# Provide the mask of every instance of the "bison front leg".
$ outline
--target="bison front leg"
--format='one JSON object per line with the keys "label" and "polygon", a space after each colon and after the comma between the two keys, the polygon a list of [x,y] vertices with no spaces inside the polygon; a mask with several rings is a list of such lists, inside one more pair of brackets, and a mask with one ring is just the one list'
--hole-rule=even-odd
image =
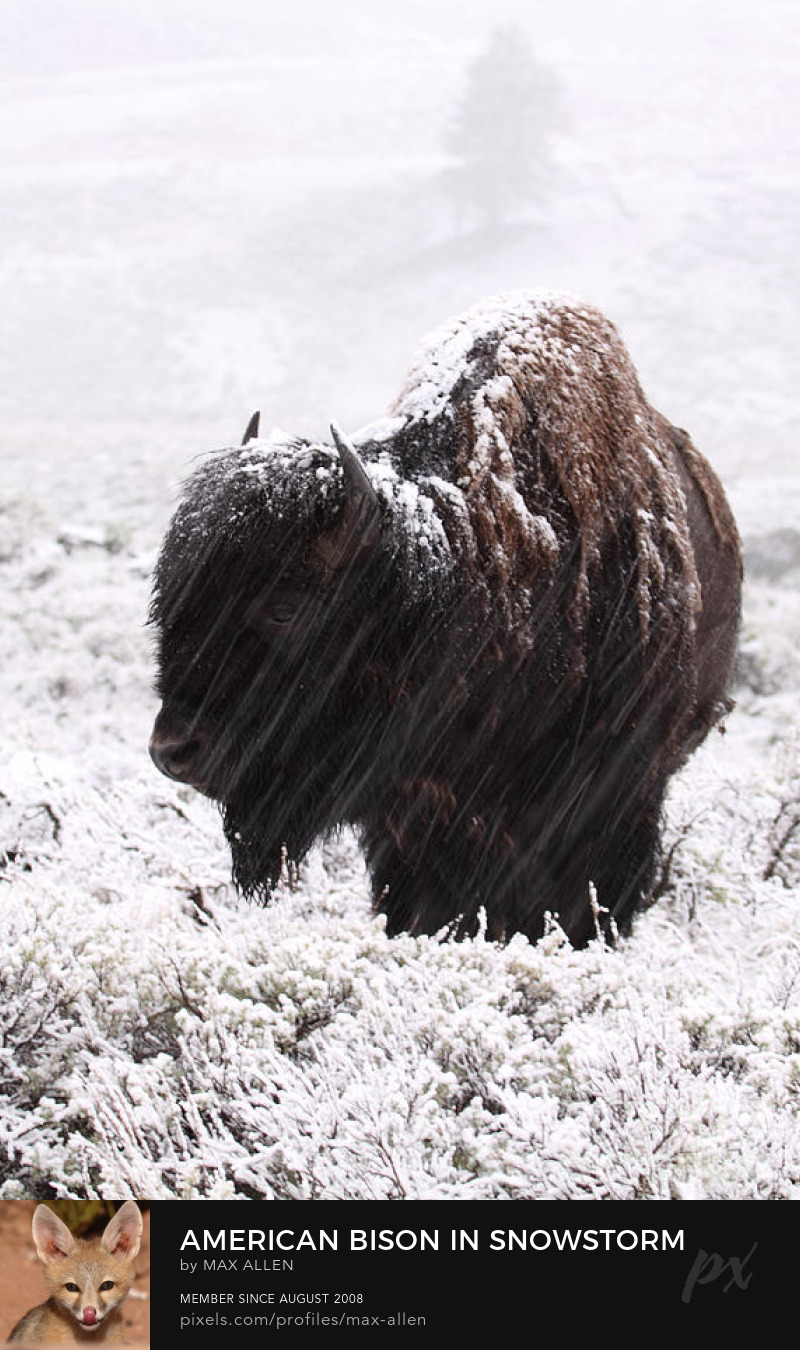
{"label": "bison front leg", "polygon": [[374,909],[386,914],[389,937],[405,931],[416,935],[444,933],[460,937],[471,936],[479,931],[484,911],[487,937],[502,941],[519,929],[535,940],[544,930],[544,912],[531,888],[529,867],[520,865],[520,848],[500,822],[486,823],[482,818],[453,811],[453,818],[443,823],[440,809],[436,812],[406,811],[400,823],[395,812],[388,823],[375,820],[364,830],[363,839],[373,882]]}
{"label": "bison front leg", "polygon": [[434,934],[443,930],[460,937],[476,934],[485,911],[487,937],[501,941],[520,931],[534,942],[544,934],[549,914],[557,921],[575,946],[583,946],[597,934],[597,922],[589,894],[593,884],[602,913],[600,923],[604,933],[625,932],[651,892],[657,862],[662,784],[638,781],[633,792],[630,777],[619,776],[619,762],[598,776],[598,796],[583,801],[579,810],[562,810],[552,801],[541,815],[510,827],[502,821],[455,815],[445,824],[433,814],[405,812],[400,829],[396,817],[372,822],[363,835],[373,882],[374,908],[387,916],[387,933]]}
{"label": "bison front leg", "polygon": [[[461,936],[471,935],[478,931],[481,907],[490,913],[491,891],[481,883],[466,856],[462,839],[417,839],[416,844],[407,838],[400,846],[389,834],[382,832],[364,840],[373,883],[373,901],[375,912],[386,914],[386,933],[391,937],[403,932],[419,935],[432,935],[440,932]],[[503,932],[490,930],[490,936],[501,939]]]}
{"label": "bison front leg", "polygon": [[600,908],[599,925],[606,936],[629,931],[634,915],[646,905],[652,891],[660,850],[660,826],[664,783],[654,780],[647,769],[636,774],[629,763],[611,762],[596,778],[596,791],[564,818],[554,811],[555,824],[543,830],[531,848],[531,880],[541,904],[555,916],[575,947],[581,947],[597,935],[598,917],[591,907],[590,886],[594,887]]}

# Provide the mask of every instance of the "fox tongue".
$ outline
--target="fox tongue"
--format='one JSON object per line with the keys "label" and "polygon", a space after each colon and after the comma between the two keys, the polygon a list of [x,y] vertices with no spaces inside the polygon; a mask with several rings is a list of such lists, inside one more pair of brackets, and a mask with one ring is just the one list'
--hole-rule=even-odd
{"label": "fox tongue", "polygon": [[96,1311],[93,1307],[87,1306],[83,1311],[83,1321],[84,1325],[95,1325],[97,1320]]}

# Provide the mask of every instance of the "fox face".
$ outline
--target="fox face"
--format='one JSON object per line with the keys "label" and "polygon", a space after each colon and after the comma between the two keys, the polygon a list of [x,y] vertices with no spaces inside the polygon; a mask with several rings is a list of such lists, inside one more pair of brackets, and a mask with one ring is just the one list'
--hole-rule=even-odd
{"label": "fox face", "polygon": [[142,1216],[134,1201],[127,1201],[113,1217],[99,1240],[75,1239],[62,1221],[46,1205],[39,1205],[34,1214],[31,1229],[38,1254],[44,1265],[44,1273],[53,1303],[72,1316],[84,1332],[100,1332],[106,1319],[123,1301],[129,1292],[134,1276],[134,1260],[140,1245],[142,1230]]}

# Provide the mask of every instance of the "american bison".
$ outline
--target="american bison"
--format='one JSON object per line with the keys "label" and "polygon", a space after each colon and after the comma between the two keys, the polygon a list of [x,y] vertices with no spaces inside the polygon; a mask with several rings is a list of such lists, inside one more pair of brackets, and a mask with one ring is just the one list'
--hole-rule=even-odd
{"label": "american bison", "polygon": [[552,295],[521,292],[486,301],[436,331],[422,350],[390,415],[348,440],[334,427],[331,444],[273,434],[215,454],[190,479],[167,534],[156,570],[152,616],[159,635],[159,711],[149,748],[159,769],[220,801],[237,884],[248,895],[268,896],[286,857],[299,862],[316,839],[346,824],[359,830],[388,934],[475,933],[483,909],[490,937],[541,936],[549,911],[578,946],[596,931],[589,891],[593,882],[608,929],[625,931],[652,889],[658,858],[660,817],[666,782],[728,708],[726,692],[738,628],[741,570],[738,534],[720,484],[687,435],[648,405],[616,328],[594,309]]}

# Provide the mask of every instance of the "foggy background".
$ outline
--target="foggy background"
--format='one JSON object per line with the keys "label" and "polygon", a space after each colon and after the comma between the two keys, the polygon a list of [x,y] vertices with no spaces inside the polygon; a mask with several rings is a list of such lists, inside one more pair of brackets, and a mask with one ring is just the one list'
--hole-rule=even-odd
{"label": "foggy background", "polygon": [[87,452],[123,426],[131,456],[166,431],[163,452],[176,467],[195,450],[237,438],[251,408],[298,433],[323,433],[332,415],[350,430],[384,412],[424,331],[488,293],[523,286],[547,286],[596,302],[620,325],[651,401],[690,432],[723,474],[788,468],[797,413],[797,244],[798,10],[789,0],[667,0],[656,7],[631,0],[563,0],[558,5],[467,0],[261,3],[254,0],[1,0],[2,127],[0,131],[0,423],[31,469],[38,441],[78,431]]}

